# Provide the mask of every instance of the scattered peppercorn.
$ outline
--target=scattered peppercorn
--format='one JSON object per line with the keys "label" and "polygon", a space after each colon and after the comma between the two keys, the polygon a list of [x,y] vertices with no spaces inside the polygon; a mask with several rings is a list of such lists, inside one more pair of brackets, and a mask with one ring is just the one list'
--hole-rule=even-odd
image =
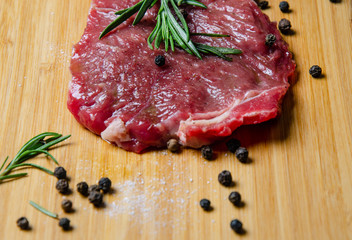
{"label": "scattered peppercorn", "polygon": [[279,23],[278,27],[281,32],[281,33],[286,34],[290,32],[291,28],[291,22],[288,20],[284,18],[280,20]]}
{"label": "scattered peppercorn", "polygon": [[66,170],[62,167],[56,167],[54,171],[54,176],[58,178],[59,179],[66,179]]}
{"label": "scattered peppercorn", "polygon": [[72,212],[72,201],[68,200],[69,199],[64,199],[61,203],[61,205],[62,209],[66,212]]}
{"label": "scattered peppercorn", "polygon": [[16,223],[17,223],[17,226],[23,230],[28,230],[29,228],[29,223],[26,217],[22,217],[18,219]]}
{"label": "scattered peppercorn", "polygon": [[272,46],[276,41],[276,36],[273,34],[268,34],[267,36],[266,34],[265,43],[267,46]]}
{"label": "scattered peppercorn", "polygon": [[225,186],[230,186],[232,183],[232,176],[230,172],[226,170],[222,171],[218,176],[218,180],[220,183],[221,184]]}
{"label": "scattered peppercorn", "polygon": [[63,228],[62,229],[66,231],[70,229],[70,220],[67,218],[61,218],[59,221],[59,226]]}
{"label": "scattered peppercorn", "polygon": [[110,192],[109,191],[111,187],[111,183],[112,184],[110,179],[105,177],[104,177],[100,179],[99,182],[99,186],[101,190],[103,190],[104,193]]}
{"label": "scattered peppercorn", "polygon": [[207,199],[201,199],[200,202],[200,206],[206,211],[207,211],[211,210],[211,206],[210,208],[211,202]]}
{"label": "scattered peppercorn", "polygon": [[161,55],[158,55],[157,57],[156,55],[155,62],[156,65],[161,67],[161,66],[165,65],[165,57]]}
{"label": "scattered peppercorn", "polygon": [[236,154],[237,159],[242,163],[247,163],[248,159],[248,151],[247,149],[243,147],[239,147],[236,151],[235,156]]}
{"label": "scattered peppercorn", "polygon": [[281,1],[279,5],[280,10],[285,13],[289,12],[289,3],[286,1]]}
{"label": "scattered peppercorn", "polygon": [[241,203],[241,195],[237,192],[231,192],[228,198],[230,202],[234,204],[235,206],[239,206]]}
{"label": "scattered peppercorn", "polygon": [[85,196],[89,195],[88,194],[88,184],[85,182],[81,182],[77,184],[77,191],[81,194]]}
{"label": "scattered peppercorn", "polygon": [[261,1],[256,4],[260,7],[258,8],[261,8],[263,10],[268,8],[268,1]]}
{"label": "scattered peppercorn", "polygon": [[170,139],[167,143],[167,147],[170,152],[178,152],[180,148],[180,145],[176,139]]}
{"label": "scattered peppercorn", "polygon": [[88,190],[88,194],[92,193],[93,192],[100,192],[100,190],[101,190],[99,185],[94,184],[94,185],[89,186]]}
{"label": "scattered peppercorn", "polygon": [[243,232],[243,228],[241,227],[243,227],[242,222],[237,219],[233,220],[232,220],[230,224],[231,228],[237,233],[241,233]]}
{"label": "scattered peppercorn", "polygon": [[340,0],[330,0],[330,2],[335,3],[340,3],[342,1]]}
{"label": "scattered peppercorn", "polygon": [[211,147],[209,146],[203,146],[201,149],[201,153],[203,158],[207,160],[212,160],[213,158],[213,151]]}
{"label": "scattered peppercorn", "polygon": [[59,179],[56,184],[56,189],[61,193],[67,193],[69,189],[69,184],[67,180],[65,179]]}
{"label": "scattered peppercorn", "polygon": [[225,143],[227,144],[226,145],[229,151],[233,153],[235,153],[235,151],[239,148],[241,144],[239,140],[235,139],[231,139]]}
{"label": "scattered peppercorn", "polygon": [[98,206],[102,204],[103,200],[103,194],[101,192],[97,191],[93,191],[91,192],[90,193],[88,199],[90,202],[91,203],[95,205],[96,206]]}
{"label": "scattered peppercorn", "polygon": [[321,75],[322,71],[321,67],[317,65],[313,65],[309,70],[310,75],[315,78],[319,78]]}

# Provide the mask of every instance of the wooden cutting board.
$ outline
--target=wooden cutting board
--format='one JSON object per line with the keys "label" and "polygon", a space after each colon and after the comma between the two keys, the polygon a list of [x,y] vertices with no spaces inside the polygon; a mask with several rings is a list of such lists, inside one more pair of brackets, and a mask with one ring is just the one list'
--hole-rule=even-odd
{"label": "wooden cutting board", "polygon": [[[61,195],[55,190],[56,178],[35,169],[27,169],[28,177],[0,184],[0,239],[238,239],[352,239],[352,60],[352,2],[347,0],[334,4],[327,0],[290,0],[292,12],[287,14],[281,13],[278,7],[280,0],[270,0],[270,8],[263,11],[276,21],[284,17],[291,20],[295,34],[283,37],[289,43],[297,64],[297,83],[291,88],[284,101],[282,115],[277,119],[255,126],[240,127],[234,134],[248,148],[252,162],[248,164],[240,164],[233,155],[223,150],[221,143],[217,148],[217,160],[210,162],[202,159],[198,150],[185,149],[179,154],[171,154],[166,151],[153,151],[140,155],[128,152],[108,144],[79,125],[66,108],[67,89],[70,78],[69,65],[72,46],[78,41],[85,28],[90,2],[86,0],[0,0],[0,158],[2,162],[8,154],[11,159],[26,141],[40,132],[51,131],[73,135],[62,146],[50,151],[68,171],[73,194],[65,196]],[[75,191],[75,184],[84,180],[93,185],[102,176],[108,176],[113,181],[114,193],[103,196],[106,207],[97,209]],[[58,221],[42,214],[28,204],[30,199],[72,221],[73,231],[63,232],[58,226]],[[224,169],[231,170],[236,186],[229,188],[222,187],[217,180],[218,173]],[[241,208],[233,207],[227,199],[231,191],[241,192],[245,205]],[[240,237],[229,228],[230,220],[237,218],[243,222],[246,234]],[[15,220],[24,215],[30,220],[32,231],[22,231],[17,228]],[[308,73],[309,66],[318,64],[323,68],[324,78],[312,79]],[[72,199],[75,213],[64,214],[59,204],[65,198]],[[201,198],[209,198],[214,208],[212,212],[205,212],[198,206]],[[55,164],[43,157],[30,160],[51,169],[55,169]]]}

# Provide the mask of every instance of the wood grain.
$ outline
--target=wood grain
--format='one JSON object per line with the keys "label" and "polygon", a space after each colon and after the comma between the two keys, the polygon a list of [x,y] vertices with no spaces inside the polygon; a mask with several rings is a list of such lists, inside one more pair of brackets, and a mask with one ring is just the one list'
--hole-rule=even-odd
{"label": "wood grain", "polygon": [[[29,176],[18,180],[0,184],[0,239],[233,239],[352,239],[352,85],[352,2],[347,0],[334,4],[327,0],[290,1],[292,12],[287,14],[281,13],[278,7],[279,0],[271,0],[269,9],[265,10],[272,20],[279,20],[284,17],[291,20],[295,34],[285,38],[294,54],[297,65],[297,82],[290,90],[284,101],[282,115],[277,119],[255,126],[248,126],[238,129],[234,135],[250,150],[251,164],[240,164],[233,155],[224,151],[222,143],[217,146],[218,159],[212,162],[204,161],[197,150],[186,149],[179,154],[170,154],[166,151],[155,151],[140,155],[128,152],[110,145],[80,126],[66,109],[68,83],[70,79],[69,64],[72,45],[78,41],[85,27],[90,1],[80,0],[0,0],[0,159],[11,158],[28,139],[42,131],[55,131],[73,136],[61,146],[51,152],[68,171],[72,189],[80,181],[84,180],[92,184],[105,175],[113,180],[114,193],[105,196],[106,208],[96,209],[75,191],[71,195],[61,196],[55,189],[56,179],[38,170],[28,169]],[[57,221],[42,214],[28,204],[30,199],[72,220],[73,231],[62,232]],[[223,188],[217,181],[217,174],[224,169],[231,170],[236,184],[231,188]],[[245,205],[241,208],[234,208],[227,199],[230,192],[235,190],[241,192]],[[238,236],[229,228],[230,220],[237,218],[243,222],[246,232],[244,236]],[[318,64],[323,68],[324,78],[312,80],[307,71],[312,64]],[[71,214],[64,214],[59,205],[64,197],[73,201],[76,211]],[[32,231],[20,231],[15,223],[20,216],[27,216],[32,227]],[[211,212],[203,212],[198,205],[199,200],[204,197],[210,199],[215,209]],[[43,156],[32,160],[53,170],[55,165]]]}

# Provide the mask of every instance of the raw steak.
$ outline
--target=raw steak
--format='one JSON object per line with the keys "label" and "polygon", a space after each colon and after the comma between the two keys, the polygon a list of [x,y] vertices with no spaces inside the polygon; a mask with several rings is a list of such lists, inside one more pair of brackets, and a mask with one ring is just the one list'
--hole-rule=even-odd
{"label": "raw steak", "polygon": [[[86,29],[80,41],[74,47],[70,68],[73,76],[69,89],[68,108],[79,122],[93,132],[100,135],[106,140],[130,151],[139,152],[151,146],[163,147],[170,138],[177,138],[182,145],[196,148],[232,134],[235,129],[244,124],[256,124],[276,117],[280,108],[280,103],[289,86],[288,79],[294,72],[295,66],[286,43],[282,40],[275,23],[271,23],[252,0],[201,0],[209,9],[193,7],[186,8],[188,15],[187,20],[191,32],[200,32],[230,34],[228,38],[214,38],[194,35],[193,41],[220,47],[240,48],[244,53],[232,56],[233,61],[229,62],[214,56],[204,56],[203,61],[177,48],[175,52],[149,49],[146,40],[155,25],[158,6],[151,8],[138,25],[132,26],[133,17],[102,39],[97,38],[106,26],[117,17],[113,12],[135,5],[139,0],[93,0],[89,15]],[[278,39],[272,47],[265,46],[265,38],[271,32]],[[160,54],[166,57],[165,67],[158,67],[154,62],[155,57]]]}

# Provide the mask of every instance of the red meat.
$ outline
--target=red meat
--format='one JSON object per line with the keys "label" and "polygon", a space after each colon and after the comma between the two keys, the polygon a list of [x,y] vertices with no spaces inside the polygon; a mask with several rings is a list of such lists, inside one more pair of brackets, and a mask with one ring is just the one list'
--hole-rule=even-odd
{"label": "red meat", "polygon": [[[202,0],[208,9],[193,7],[187,8],[188,14],[187,21],[191,32],[200,32],[230,34],[228,38],[215,38],[200,36],[191,37],[193,41],[220,47],[236,48],[242,50],[243,54],[231,56],[233,61],[229,62],[215,56],[203,55],[202,61],[180,49],[166,52],[162,49],[152,50],[148,47],[146,39],[154,28],[158,5],[150,9],[138,25],[132,26],[133,17],[102,39],[98,38],[103,29],[117,17],[113,12],[135,5],[138,0],[93,0],[89,15],[86,29],[81,39],[74,47],[70,68],[73,76],[69,86],[68,108],[81,124],[104,139],[130,151],[139,152],[151,146],[163,147],[170,138],[177,138],[182,145],[196,148],[232,134],[235,129],[244,124],[256,124],[276,117],[280,108],[280,104],[289,86],[288,78],[293,74],[295,66],[287,45],[276,28],[276,24],[271,22],[267,16],[263,14],[253,0]],[[265,46],[265,36],[271,32],[278,39],[272,47]],[[158,54],[166,57],[166,66],[158,67],[153,61]]]}

